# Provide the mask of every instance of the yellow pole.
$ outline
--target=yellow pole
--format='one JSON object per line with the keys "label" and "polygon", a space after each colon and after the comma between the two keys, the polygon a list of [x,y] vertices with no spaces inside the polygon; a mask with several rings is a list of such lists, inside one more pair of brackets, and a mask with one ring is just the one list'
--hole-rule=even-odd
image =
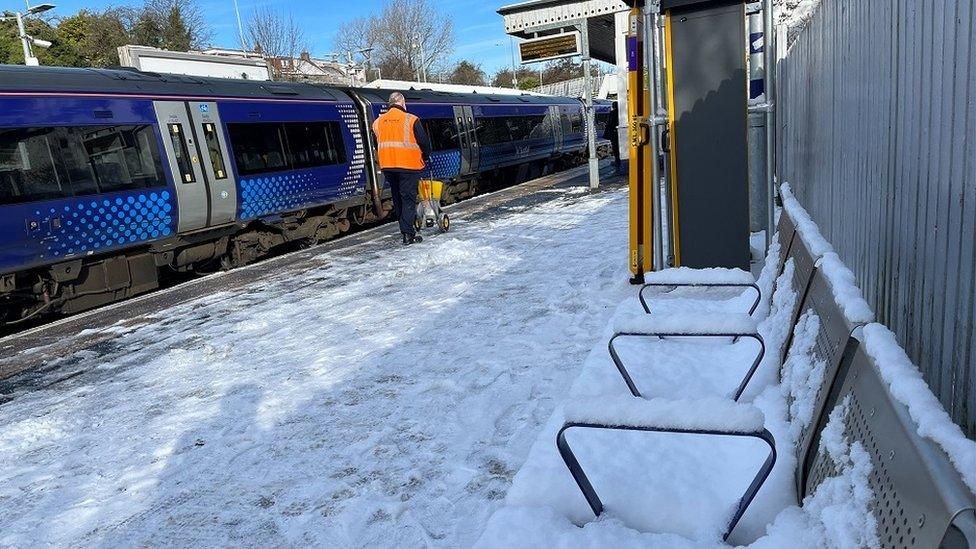
{"label": "yellow pole", "polygon": [[647,119],[648,115],[649,93],[645,80],[644,37],[642,9],[635,8],[630,11],[627,39],[628,73],[628,137],[629,147],[628,174],[630,195],[629,228],[629,265],[632,276],[631,283],[643,284],[644,273],[653,269],[653,210],[651,206],[650,157]]}

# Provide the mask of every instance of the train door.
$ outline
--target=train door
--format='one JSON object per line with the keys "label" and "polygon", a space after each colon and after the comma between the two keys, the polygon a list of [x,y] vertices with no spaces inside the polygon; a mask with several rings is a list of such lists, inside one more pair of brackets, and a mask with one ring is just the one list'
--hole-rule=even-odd
{"label": "train door", "polygon": [[473,111],[471,106],[456,106],[454,109],[455,118],[460,136],[461,150],[462,154],[461,165],[461,175],[468,175],[478,171],[480,154],[477,134],[474,122]]}
{"label": "train door", "polygon": [[209,191],[210,202],[209,225],[213,226],[232,222],[236,219],[237,207],[236,184],[229,165],[231,159],[216,104],[211,102],[189,102],[189,109],[197,138],[198,148],[201,152],[202,164]]}
{"label": "train door", "polygon": [[214,103],[154,102],[154,107],[160,124],[167,160],[175,181],[178,204],[178,232],[190,231],[235,220],[236,211],[236,196],[234,182],[227,164],[229,157]]}
{"label": "train door", "polygon": [[192,125],[184,102],[155,102],[154,106],[162,134],[165,152],[175,182],[178,205],[178,232],[182,232],[206,227],[209,213],[209,198],[201,165],[196,140],[193,136]]}
{"label": "train door", "polygon": [[469,159],[472,173],[479,171],[480,157],[480,152],[478,136],[476,129],[473,113],[473,108],[470,106],[464,106],[462,108],[469,137]]}
{"label": "train door", "polygon": [[461,155],[460,173],[462,176],[470,174],[473,172],[471,165],[470,148],[471,133],[468,128],[465,118],[464,108],[460,106],[453,107],[455,121],[458,133]]}
{"label": "train door", "polygon": [[549,106],[548,111],[548,115],[552,132],[553,143],[555,152],[561,151],[563,144],[563,136],[560,110],[558,106]]}
{"label": "train door", "polygon": [[461,137],[461,175],[469,175],[477,172],[480,155],[478,148],[478,133],[475,128],[474,123],[474,112],[470,107],[467,106],[463,107],[454,107],[454,118],[458,126],[458,131]]}

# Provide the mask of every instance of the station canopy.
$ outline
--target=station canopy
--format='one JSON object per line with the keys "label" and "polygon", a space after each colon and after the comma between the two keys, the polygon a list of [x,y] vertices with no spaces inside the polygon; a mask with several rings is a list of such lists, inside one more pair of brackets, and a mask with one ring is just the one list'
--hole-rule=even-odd
{"label": "station canopy", "polygon": [[586,24],[589,38],[589,50],[592,58],[612,64],[616,63],[615,44],[615,13],[629,11],[634,3],[621,0],[533,0],[505,6],[499,9],[498,13],[503,16],[506,34],[525,39],[540,37],[576,30],[576,24]]}

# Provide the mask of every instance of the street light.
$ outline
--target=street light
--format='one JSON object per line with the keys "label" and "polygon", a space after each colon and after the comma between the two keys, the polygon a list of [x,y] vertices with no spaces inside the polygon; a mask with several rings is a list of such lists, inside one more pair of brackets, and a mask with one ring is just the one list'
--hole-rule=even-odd
{"label": "street light", "polygon": [[424,49],[424,45],[423,36],[415,35],[415,41],[411,47],[419,49],[420,57],[420,64],[417,69],[416,77],[418,81],[427,82],[427,76],[426,57]]}
{"label": "street light", "polygon": [[31,8],[28,4],[28,8],[27,13],[33,15],[41,13],[55,8],[56,6],[52,4],[40,4]]}
{"label": "street light", "polygon": [[18,35],[21,40],[23,49],[26,66],[39,66],[39,60],[33,55],[33,46],[45,49],[52,47],[51,42],[33,37],[27,34],[24,21],[27,16],[36,15],[57,7],[52,4],[40,4],[32,7],[25,1],[26,9],[25,13],[17,12],[4,11],[0,21],[5,21],[13,19],[17,20],[18,30]]}

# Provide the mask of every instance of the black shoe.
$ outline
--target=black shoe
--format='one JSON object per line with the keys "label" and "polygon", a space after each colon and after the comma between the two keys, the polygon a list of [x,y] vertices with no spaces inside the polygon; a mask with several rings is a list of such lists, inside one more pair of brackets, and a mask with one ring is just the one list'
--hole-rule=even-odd
{"label": "black shoe", "polygon": [[404,234],[404,245],[409,245],[422,242],[423,240],[422,236],[418,235],[409,236]]}

